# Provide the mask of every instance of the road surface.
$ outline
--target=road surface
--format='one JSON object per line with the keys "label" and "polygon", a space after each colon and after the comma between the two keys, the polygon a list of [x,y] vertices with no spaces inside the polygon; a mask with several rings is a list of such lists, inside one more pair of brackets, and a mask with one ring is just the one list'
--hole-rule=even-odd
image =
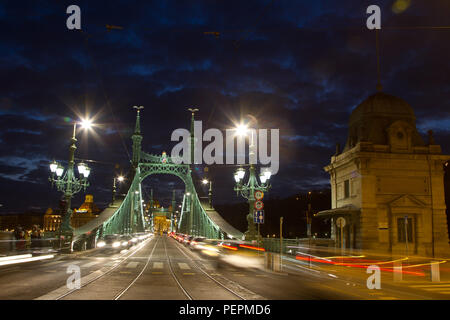
{"label": "road surface", "polygon": [[[311,268],[293,261],[284,261],[284,268],[282,273],[267,272],[263,270],[216,263],[190,250],[173,239],[165,236],[155,236],[124,252],[113,254],[106,253],[97,249],[83,253],[58,257],[52,260],[0,267],[0,299],[89,300],[220,300],[325,299],[364,300],[368,299],[383,300],[412,299],[450,299],[450,282],[434,283],[427,281],[396,284],[391,281],[382,281],[382,288],[378,290],[368,290],[366,283],[368,275],[364,271],[334,266],[325,268]],[[67,280],[72,274],[67,272],[68,268],[78,266],[81,273],[81,288],[67,288]]]}

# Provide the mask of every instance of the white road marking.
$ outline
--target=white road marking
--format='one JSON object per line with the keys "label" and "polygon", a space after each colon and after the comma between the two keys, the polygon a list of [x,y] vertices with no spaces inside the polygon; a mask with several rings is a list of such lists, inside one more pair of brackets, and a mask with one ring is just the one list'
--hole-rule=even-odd
{"label": "white road marking", "polygon": [[80,266],[82,268],[86,268],[91,267],[95,265],[100,263],[102,261],[93,261],[91,262],[90,262]]}
{"label": "white road marking", "polygon": [[[60,296],[68,292],[68,289],[66,285],[63,286],[57,289],[39,297],[38,297],[33,300],[52,300],[56,299]],[[86,283],[87,283],[92,280],[99,276],[104,274],[104,272],[98,270],[80,279],[81,283],[81,284]]]}
{"label": "white road marking", "polygon": [[204,267],[208,270],[216,270],[209,264],[204,264]]}
{"label": "white road marking", "polygon": [[53,266],[56,265],[64,263],[66,261],[53,261],[55,262],[50,262],[43,265],[43,267]]}
{"label": "white road marking", "polygon": [[189,265],[186,263],[178,263],[180,269],[186,270],[191,269]]}
{"label": "white road marking", "polygon": [[154,262],[153,265],[153,269],[163,269],[163,262]]}
{"label": "white road marking", "polygon": [[136,268],[138,266],[139,262],[131,262],[127,264],[126,267],[127,268]]}
{"label": "white road marking", "polygon": [[65,263],[60,266],[65,267],[66,267],[70,265],[76,265],[80,263],[82,261],[78,260],[75,260],[77,261],[73,261]]}
{"label": "white road marking", "polygon": [[108,263],[104,264],[104,267],[108,267],[112,266],[117,263],[119,262],[113,261],[110,262],[106,262]]}

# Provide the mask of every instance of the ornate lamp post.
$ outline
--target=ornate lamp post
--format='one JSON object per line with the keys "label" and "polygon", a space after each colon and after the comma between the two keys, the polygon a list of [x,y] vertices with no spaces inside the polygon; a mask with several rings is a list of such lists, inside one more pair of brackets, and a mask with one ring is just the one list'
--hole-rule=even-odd
{"label": "ornate lamp post", "polygon": [[203,185],[207,185],[209,182],[209,190],[208,195],[209,205],[211,209],[213,208],[212,205],[212,181],[205,178],[205,179],[202,180],[202,183]]}
{"label": "ornate lamp post", "polygon": [[114,177],[113,180],[113,189],[112,200],[112,204],[113,206],[116,198],[116,181],[121,182],[125,181],[123,176],[117,176],[119,177]]}
{"label": "ornate lamp post", "polygon": [[[91,170],[87,165],[82,162],[78,164],[77,168],[79,173],[79,178],[76,177],[74,167],[75,165],[74,156],[76,148],[76,127],[77,123],[74,123],[73,135],[71,139],[71,144],[69,148],[69,160],[67,169],[66,169],[55,161],[50,164],[51,177],[50,175],[49,180],[53,185],[56,185],[57,190],[64,194],[66,205],[66,211],[64,214],[62,223],[59,229],[59,236],[66,236],[71,239],[73,230],[70,224],[72,212],[71,207],[71,198],[83,189],[85,191],[89,184],[88,180]],[[91,125],[90,121],[84,121],[81,123],[83,128],[89,128]]]}
{"label": "ornate lamp post", "polygon": [[260,178],[261,184],[259,184],[256,175],[256,170],[254,166],[250,165],[249,175],[249,179],[247,183],[242,183],[246,173],[244,169],[240,168],[236,171],[234,176],[236,184],[234,189],[239,196],[239,194],[243,197],[248,200],[249,206],[249,213],[247,216],[248,225],[248,229],[245,234],[245,240],[256,240],[259,235],[256,230],[255,224],[253,219],[255,198],[254,193],[258,190],[263,192],[267,192],[271,187],[269,180],[271,176],[271,172],[266,168],[261,168]]}

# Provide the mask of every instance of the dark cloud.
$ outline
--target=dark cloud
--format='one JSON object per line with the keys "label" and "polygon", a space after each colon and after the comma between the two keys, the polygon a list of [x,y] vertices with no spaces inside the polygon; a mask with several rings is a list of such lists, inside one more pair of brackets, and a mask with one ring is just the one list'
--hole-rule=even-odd
{"label": "dark cloud", "polygon": [[[77,158],[94,159],[90,190],[101,204],[109,202],[113,174],[127,171],[135,115],[130,106],[145,105],[142,116],[143,144],[145,151],[156,153],[171,150],[170,134],[174,129],[189,126],[189,115],[185,109],[193,105],[202,109],[198,115],[205,128],[231,128],[233,121],[252,113],[257,119],[259,128],[280,128],[280,171],[273,179],[272,197],[328,186],[328,175],[322,170],[335,150],[335,142],[345,144],[349,114],[352,109],[374,91],[376,80],[375,35],[365,29],[365,11],[371,1],[290,1],[286,0],[214,1],[199,0],[183,1],[77,1],[82,10],[83,32],[68,31],[65,26],[65,10],[71,1],[29,1],[5,1],[0,4],[0,130],[0,173],[3,210],[18,210],[26,207],[56,205],[60,195],[50,189],[47,179],[47,161],[67,158],[72,119],[89,114],[96,115],[96,134],[78,135]],[[398,27],[448,25],[449,3],[442,1],[411,1],[411,6],[402,13],[394,13],[391,0],[379,1],[383,11],[383,29],[380,36],[382,80],[385,90],[408,101],[416,112],[419,130],[424,135],[429,128],[434,128],[436,141],[441,144],[445,153],[450,153],[450,108],[448,75],[450,71],[448,37],[448,30],[392,29]],[[232,191],[234,167],[215,167],[210,173],[214,180],[214,197],[217,202],[239,201]],[[159,186],[165,191],[158,195],[168,201],[171,188],[183,189],[175,180],[154,177],[145,183],[147,189]],[[123,26],[123,30],[105,31],[105,24]],[[204,32],[219,32],[218,37]],[[74,201],[83,200],[80,194]]]}

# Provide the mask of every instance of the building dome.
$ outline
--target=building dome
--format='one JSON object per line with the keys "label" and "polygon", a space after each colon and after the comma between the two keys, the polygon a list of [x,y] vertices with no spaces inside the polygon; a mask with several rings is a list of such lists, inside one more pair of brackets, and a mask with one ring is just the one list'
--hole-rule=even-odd
{"label": "building dome", "polygon": [[382,92],[378,92],[370,96],[355,108],[350,116],[349,127],[349,132],[347,142],[344,151],[353,148],[358,142],[370,142],[374,144],[385,145],[389,145],[388,129],[395,123],[400,122],[411,128],[411,142],[412,146],[423,146],[424,142],[417,131],[416,124],[416,119],[412,107],[404,100],[394,96]]}

